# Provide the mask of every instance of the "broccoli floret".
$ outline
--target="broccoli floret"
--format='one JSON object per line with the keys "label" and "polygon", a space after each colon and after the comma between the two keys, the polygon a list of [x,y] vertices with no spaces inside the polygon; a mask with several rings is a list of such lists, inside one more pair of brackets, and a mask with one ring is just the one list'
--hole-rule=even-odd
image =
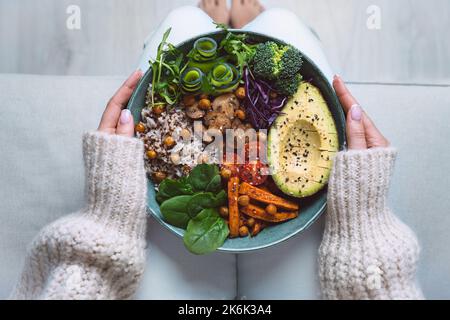
{"label": "broccoli floret", "polygon": [[268,81],[272,81],[281,77],[284,78],[292,78],[299,73],[302,65],[302,56],[298,50],[291,46],[280,46],[274,42],[268,41],[270,42],[263,43],[258,46],[252,63],[252,69],[255,75],[258,77]]}
{"label": "broccoli floret", "polygon": [[303,77],[298,73],[292,77],[286,78],[280,78],[274,82],[274,89],[279,93],[283,95],[290,96],[294,95],[297,91],[300,84],[303,79]]}
{"label": "broccoli floret", "polygon": [[279,72],[278,63],[276,63],[276,54],[279,50],[277,44],[273,42],[266,42],[258,45],[252,64],[252,69],[255,75],[260,78],[267,80],[274,80]]}
{"label": "broccoli floret", "polygon": [[291,46],[287,46],[287,49],[283,55],[281,60],[281,64],[280,77],[285,78],[292,78],[298,75],[302,66],[303,62],[301,53],[295,48]]}

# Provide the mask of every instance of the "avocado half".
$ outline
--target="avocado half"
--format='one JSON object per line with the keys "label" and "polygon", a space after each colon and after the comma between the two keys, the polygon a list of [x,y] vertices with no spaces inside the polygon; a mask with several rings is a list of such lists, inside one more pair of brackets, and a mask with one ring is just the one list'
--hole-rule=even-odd
{"label": "avocado half", "polygon": [[280,190],[288,195],[299,198],[311,196],[323,189],[328,182],[334,158],[339,149],[339,141],[335,123],[326,103],[318,88],[307,82],[301,82],[297,92],[288,102],[280,115],[274,123],[269,132],[268,143],[268,159],[273,179]]}

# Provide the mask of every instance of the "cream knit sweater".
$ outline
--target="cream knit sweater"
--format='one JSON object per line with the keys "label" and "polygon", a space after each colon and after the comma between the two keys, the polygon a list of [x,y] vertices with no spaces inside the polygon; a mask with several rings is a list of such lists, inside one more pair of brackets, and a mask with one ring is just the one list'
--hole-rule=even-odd
{"label": "cream knit sweater", "polygon": [[319,272],[323,298],[331,299],[422,299],[423,296],[415,281],[416,268],[419,255],[419,244],[413,232],[396,217],[387,207],[386,200],[392,173],[394,168],[396,152],[393,148],[342,152],[337,155],[329,183],[328,204],[328,211],[324,236],[319,252]]}
{"label": "cream knit sweater", "polygon": [[136,289],[144,269],[144,257],[146,222],[146,178],[144,170],[143,145],[139,140],[103,134],[96,132],[85,134],[83,141],[83,148],[86,179],[87,205],[83,210],[63,218],[44,228],[31,245],[22,275],[12,295],[12,299],[126,299],[132,297]]}
{"label": "cream knit sweater", "polygon": [[[32,243],[21,277],[11,297],[15,299],[127,299],[133,296],[144,269],[146,184],[143,159],[143,146],[140,140],[107,135],[97,132],[85,134],[83,141],[83,146],[86,174],[87,205],[85,209],[61,219],[45,228]],[[395,158],[395,151],[391,149],[341,153],[337,156],[329,187],[329,200],[325,234],[319,256],[319,271],[324,299],[419,299],[423,296],[415,283],[415,271],[419,251],[417,241],[413,233],[386,208],[386,197]]]}

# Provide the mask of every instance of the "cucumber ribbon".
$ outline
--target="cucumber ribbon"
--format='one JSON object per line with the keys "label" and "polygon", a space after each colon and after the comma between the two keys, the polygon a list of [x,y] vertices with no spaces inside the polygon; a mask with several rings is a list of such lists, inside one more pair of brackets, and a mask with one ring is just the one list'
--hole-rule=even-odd
{"label": "cucumber ribbon", "polygon": [[238,70],[234,66],[227,63],[217,63],[212,69],[208,75],[208,79],[210,83],[213,88],[215,94],[220,94],[233,91],[239,86],[240,76]]}
{"label": "cucumber ribbon", "polygon": [[200,68],[192,67],[187,68],[183,73],[181,77],[181,86],[184,92],[190,94],[195,94],[201,92],[213,95],[218,95],[236,90],[239,84],[240,78],[241,78],[239,72],[236,67],[227,63],[217,63],[211,70],[206,77]]}
{"label": "cucumber ribbon", "polygon": [[226,63],[227,57],[218,57],[218,44],[213,38],[203,37],[196,41],[192,50],[188,55],[190,59],[186,68],[181,76],[181,86],[184,92],[190,94],[195,94],[201,91],[208,94],[217,95],[233,91],[238,87],[241,76],[237,68],[230,64]]}
{"label": "cucumber ribbon", "polygon": [[194,47],[191,53],[189,54],[191,58],[198,62],[206,62],[208,61],[215,60],[217,56],[217,51],[218,47],[217,43],[214,39],[205,37],[199,39],[195,42]]}
{"label": "cucumber ribbon", "polygon": [[181,77],[181,85],[183,90],[187,93],[196,93],[200,91],[202,89],[204,77],[204,73],[198,68],[192,67],[191,68],[187,68],[183,73]]}

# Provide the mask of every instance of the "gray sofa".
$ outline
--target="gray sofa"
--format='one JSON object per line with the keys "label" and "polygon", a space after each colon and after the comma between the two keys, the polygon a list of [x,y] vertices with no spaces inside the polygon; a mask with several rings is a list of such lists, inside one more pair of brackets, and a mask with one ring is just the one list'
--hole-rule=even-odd
{"label": "gray sofa", "polygon": [[[84,181],[81,151],[81,134],[87,130],[95,129],[106,102],[124,79],[113,77],[60,77],[2,74],[0,78],[0,101],[1,105],[0,130],[1,135],[0,144],[0,298],[6,298],[19,274],[28,244],[45,224],[82,207]],[[450,92],[449,87],[352,84],[352,91],[400,153],[389,201],[395,212],[417,232],[422,248],[419,279],[427,298],[450,298],[450,181],[448,177],[450,170]],[[224,254],[198,257],[188,254],[179,240],[156,223],[153,219],[149,219],[147,270],[137,297],[143,299],[230,299],[234,298],[277,299],[311,299],[320,298],[316,269],[316,253],[322,236],[323,218],[306,232],[279,246],[263,251],[239,256]]]}

